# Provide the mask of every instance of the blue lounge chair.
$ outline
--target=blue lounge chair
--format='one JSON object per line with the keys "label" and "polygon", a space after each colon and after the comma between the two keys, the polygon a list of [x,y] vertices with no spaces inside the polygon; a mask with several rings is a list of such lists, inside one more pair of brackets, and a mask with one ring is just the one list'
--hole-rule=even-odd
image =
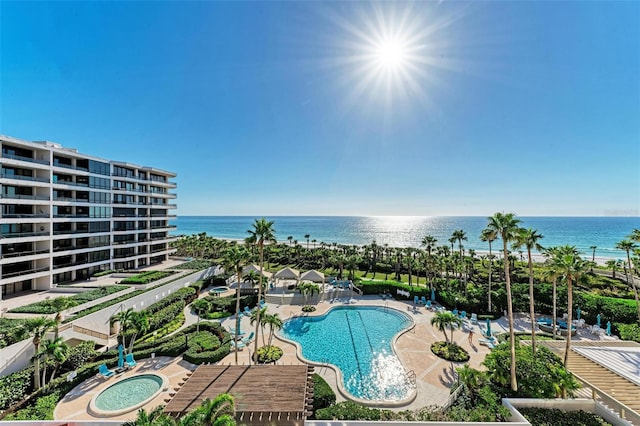
{"label": "blue lounge chair", "polygon": [[456,316],[458,315],[458,311],[459,310],[455,309],[452,311],[453,315],[457,315]]}
{"label": "blue lounge chair", "polygon": [[135,361],[132,353],[128,354],[127,354],[125,358],[125,363],[127,364],[128,368],[132,368],[136,366],[137,364],[137,362]]}
{"label": "blue lounge chair", "polygon": [[425,308],[430,309],[432,309],[432,304],[431,300],[428,300],[425,304]]}
{"label": "blue lounge chair", "polygon": [[106,365],[107,364],[101,364],[99,367],[99,375],[100,373],[103,377],[108,378],[114,375],[116,373],[112,370],[109,370]]}
{"label": "blue lounge chair", "polygon": [[415,296],[414,297],[414,304],[417,304],[415,305],[419,304],[419,299],[417,295]]}
{"label": "blue lounge chair", "polygon": [[461,311],[459,315],[460,319],[461,319],[465,320],[467,316],[467,315],[466,311],[462,310],[464,311]]}
{"label": "blue lounge chair", "polygon": [[241,339],[241,342],[246,345],[247,344],[249,344],[253,339],[255,335],[253,331],[246,337]]}
{"label": "blue lounge chair", "polygon": [[471,324],[478,324],[477,315],[476,313],[472,313],[470,319]]}
{"label": "blue lounge chair", "polygon": [[231,340],[231,348],[233,351],[237,347],[238,350],[242,350],[245,346],[246,345],[242,342],[237,342],[233,340]]}
{"label": "blue lounge chair", "polygon": [[421,303],[426,306],[427,305],[427,301],[425,296],[422,296],[421,299]]}
{"label": "blue lounge chair", "polygon": [[249,306],[245,306],[244,309],[244,314],[248,316],[250,316],[252,311],[247,307]]}

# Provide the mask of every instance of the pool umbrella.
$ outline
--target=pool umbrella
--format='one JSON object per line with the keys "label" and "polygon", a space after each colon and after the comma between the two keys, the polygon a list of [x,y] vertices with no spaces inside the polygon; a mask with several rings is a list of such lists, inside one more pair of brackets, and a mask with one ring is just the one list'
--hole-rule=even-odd
{"label": "pool umbrella", "polygon": [[607,323],[606,330],[606,334],[609,336],[611,336],[611,324],[609,320]]}
{"label": "pool umbrella", "polygon": [[435,302],[435,290],[432,286],[431,291],[431,296],[430,298],[432,302]]}
{"label": "pool umbrella", "polygon": [[578,307],[576,312],[577,314],[577,319],[580,320],[581,318],[581,311],[580,307]]}
{"label": "pool umbrella", "polygon": [[487,318],[486,323],[486,337],[491,337],[491,322],[489,318]]}
{"label": "pool umbrella", "polygon": [[119,356],[118,359],[118,368],[123,368],[124,366],[124,358],[123,356],[124,348],[122,344],[121,343],[118,347]]}
{"label": "pool umbrella", "polygon": [[601,325],[601,314],[598,314],[596,318],[596,323],[599,328]]}

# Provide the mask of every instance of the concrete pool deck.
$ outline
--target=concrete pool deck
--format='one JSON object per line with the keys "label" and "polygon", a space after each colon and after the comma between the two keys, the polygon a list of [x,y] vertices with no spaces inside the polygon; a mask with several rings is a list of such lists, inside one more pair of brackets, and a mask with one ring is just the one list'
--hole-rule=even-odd
{"label": "concrete pool deck", "polygon": [[142,374],[152,374],[157,373],[166,376],[170,384],[167,391],[162,391],[152,400],[143,406],[145,410],[150,411],[160,405],[166,405],[165,399],[170,399],[170,393],[174,393],[188,373],[194,371],[197,366],[178,358],[164,357],[157,357],[137,361],[137,366],[119,375],[107,379],[97,375],[84,381],[73,389],[59,402],[54,411],[54,420],[98,420],[102,419],[117,420],[134,420],[137,415],[137,409],[117,416],[99,417],[92,415],[89,411],[89,405],[92,398],[111,385],[126,378]]}

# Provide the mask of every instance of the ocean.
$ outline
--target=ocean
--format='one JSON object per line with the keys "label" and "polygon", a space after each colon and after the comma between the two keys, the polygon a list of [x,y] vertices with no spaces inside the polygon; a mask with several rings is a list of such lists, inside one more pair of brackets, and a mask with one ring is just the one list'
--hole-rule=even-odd
{"label": "ocean", "polygon": [[[480,231],[486,227],[487,217],[406,217],[394,216],[376,217],[354,216],[273,216],[266,219],[273,220],[277,241],[288,242],[287,237],[291,236],[305,247],[307,242],[303,235],[310,234],[309,246],[313,247],[313,241],[327,243],[366,245],[375,240],[378,245],[387,244],[391,247],[420,247],[420,242],[425,235],[432,235],[438,240],[437,245],[451,245],[448,241],[454,230],[461,229],[466,232],[468,240],[463,242],[464,248],[484,252],[488,251],[488,245],[479,239]],[[615,245],[630,234],[633,229],[640,228],[640,217],[518,217],[521,221],[520,226],[535,229],[545,237],[539,242],[544,248],[568,244],[575,246],[589,260],[592,254],[591,246],[596,246],[596,257],[603,258],[626,259],[626,253],[615,249]],[[248,236],[247,231],[258,216],[179,216],[171,223],[178,226],[173,235],[205,233],[211,236],[226,239],[243,239]],[[501,241],[496,241],[493,245],[496,252],[501,246]]]}

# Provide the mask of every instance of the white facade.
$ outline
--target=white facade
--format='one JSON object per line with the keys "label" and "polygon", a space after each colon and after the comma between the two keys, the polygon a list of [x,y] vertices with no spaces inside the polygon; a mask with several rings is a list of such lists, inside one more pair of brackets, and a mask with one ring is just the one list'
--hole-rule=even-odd
{"label": "white facade", "polygon": [[169,210],[177,208],[174,203],[176,184],[171,179],[176,177],[176,173],[88,156],[50,142],[28,142],[0,135],[2,146],[0,161],[0,283],[3,295],[29,290],[46,290],[53,285],[84,279],[101,270],[114,269],[136,269],[163,261],[173,252],[169,245],[175,238],[169,236],[170,230],[175,227],[168,222],[175,217]]}

